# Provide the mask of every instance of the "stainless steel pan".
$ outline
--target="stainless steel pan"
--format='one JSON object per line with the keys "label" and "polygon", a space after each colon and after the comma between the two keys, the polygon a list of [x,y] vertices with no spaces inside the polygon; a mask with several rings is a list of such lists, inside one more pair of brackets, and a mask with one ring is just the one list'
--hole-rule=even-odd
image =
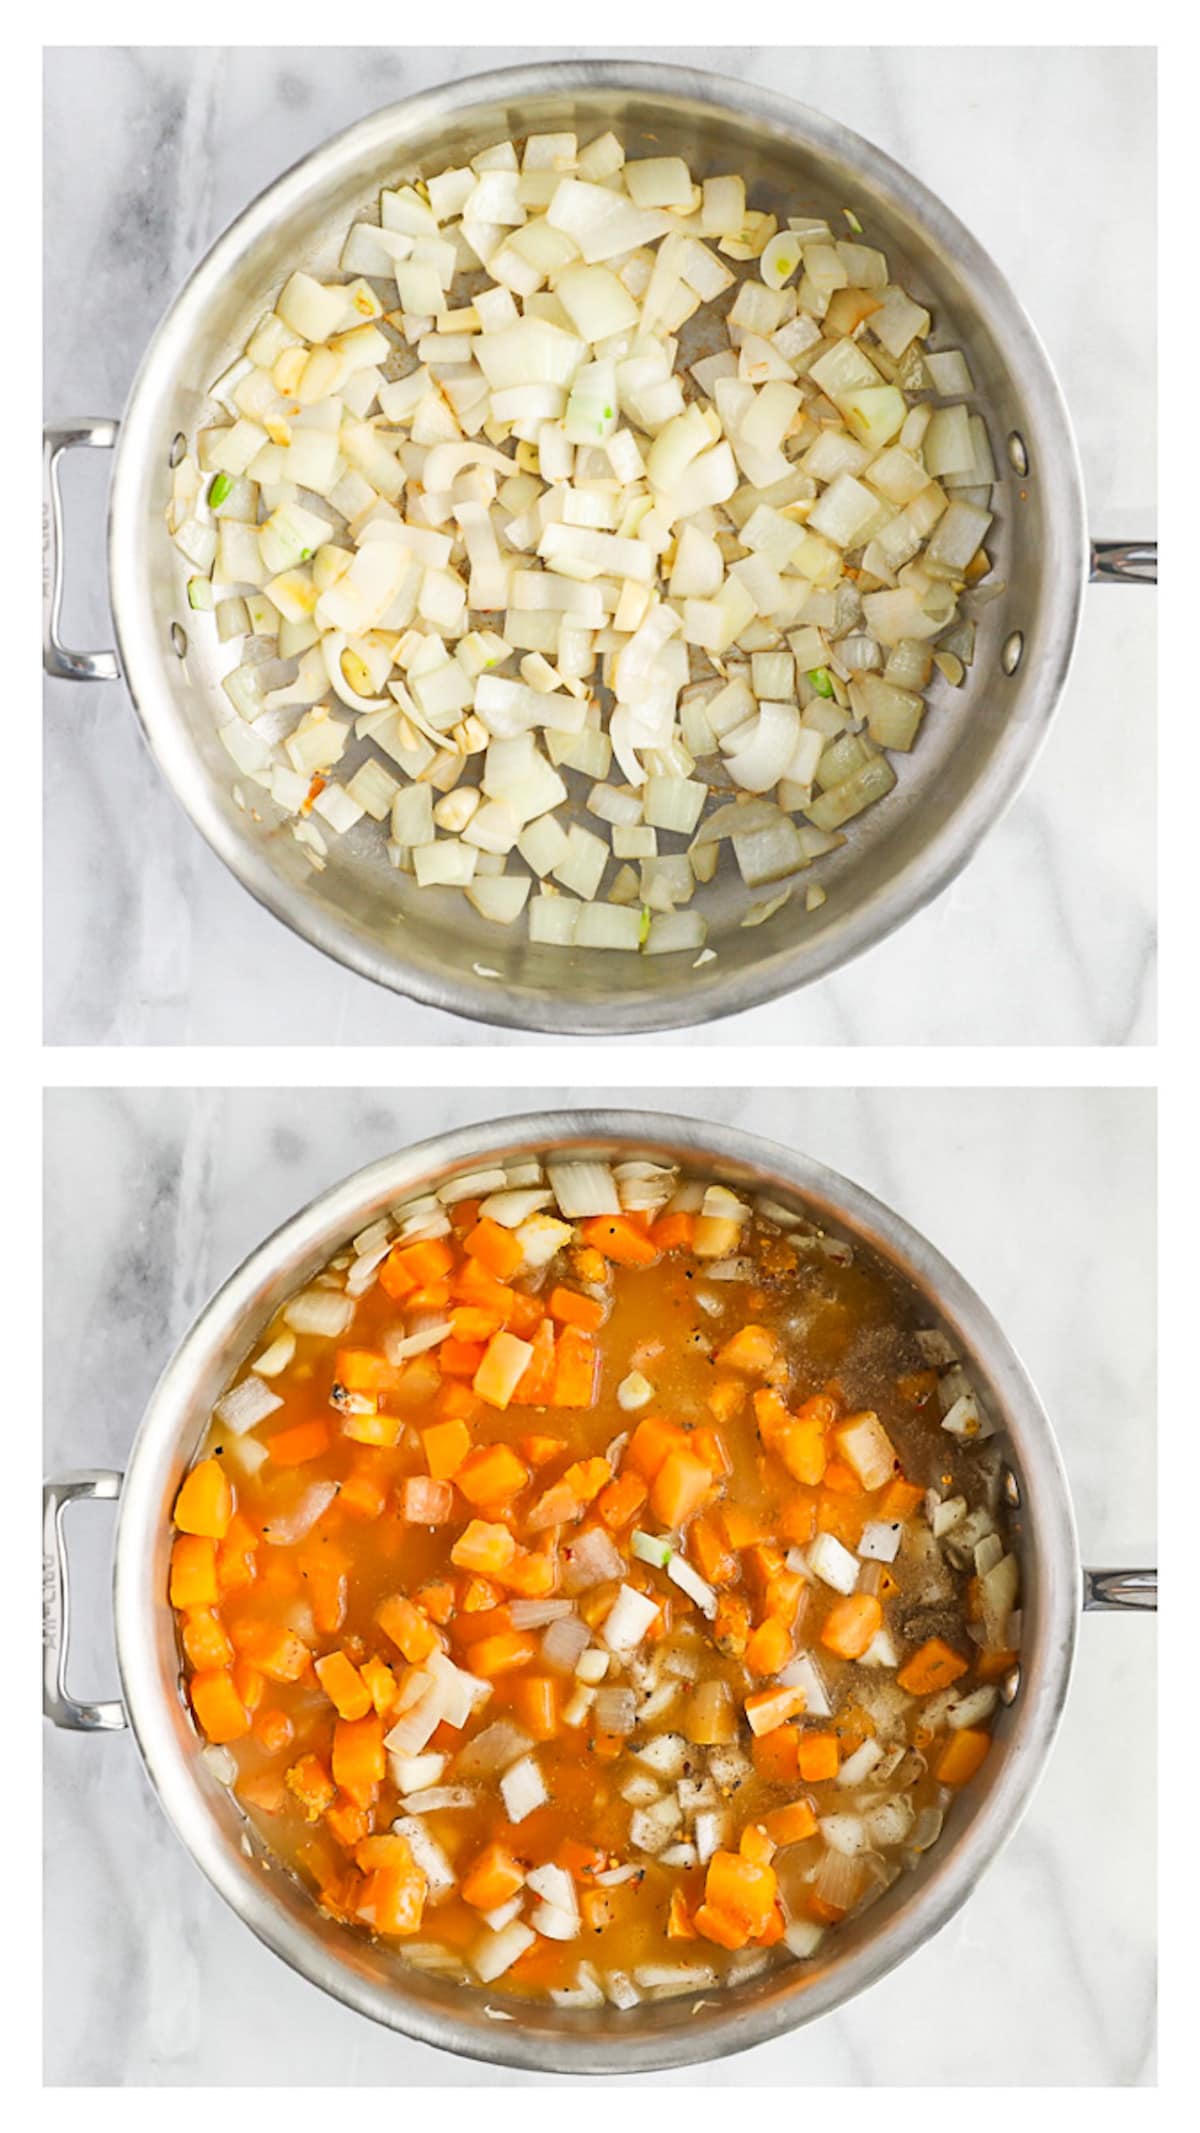
{"label": "stainless steel pan", "polygon": [[[1080,1569],[1069,1491],[1048,1419],[1018,1358],[984,1304],[930,1244],[866,1192],[806,1158],[719,1126],[636,1112],[573,1112],[467,1127],[376,1163],[319,1197],[252,1254],[201,1313],[164,1373],[141,1424],[126,1471],[71,1474],[47,1485],[45,1500],[45,1669],[47,1713],[57,1725],[91,1731],[130,1725],[168,1818],[200,1867],[252,1930],[305,1977],[358,2011],[427,2043],[506,2066],[569,2073],[631,2073],[680,2066],[753,2046],[825,2014],[883,1976],[931,1937],[963,1903],[1020,1818],[1043,1768],[1065,1703],[1080,1608],[1154,1607],[1156,1573]],[[393,1951],[361,1941],[323,1916],[301,1886],[269,1860],[231,1796],[212,1776],[182,1695],[173,1621],[165,1600],[173,1500],[212,1403],[279,1303],[310,1279],[347,1240],[399,1200],[482,1166],[562,1150],[679,1161],[681,1168],[789,1203],[888,1266],[918,1302],[925,1321],[951,1334],[999,1428],[1023,1578],[1023,1651],[982,1777],[956,1800],[938,1845],[867,1913],[830,1937],[814,1964],[780,1969],[718,1996],[644,2004],[630,2013],[561,2011],[454,1986],[406,1968]],[[66,1695],[67,1587],[61,1516],[67,1503],[82,1497],[120,1498],[113,1585],[121,1702],[82,1702]]]}
{"label": "stainless steel pan", "polygon": [[[882,938],[948,885],[1016,793],[1043,740],[1070,667],[1086,577],[1133,580],[1153,573],[1152,548],[1086,539],[1079,469],[1067,411],[1039,340],[1004,278],[952,212],[898,164],[836,122],[764,90],[676,67],[603,60],[524,67],[453,84],[380,111],[318,149],[261,195],[224,234],[184,286],[148,349],[123,421],[66,421],[47,430],[46,668],[62,679],[124,679],[160,768],[199,830],[250,891],[303,937],[366,977],[442,1009],[513,1027],[579,1034],[626,1034],[698,1023],[756,1005],[825,975]],[[829,898],[814,914],[797,897],[753,932],[739,929],[747,898],[735,871],[721,874],[703,899],[716,959],[695,970],[691,954],[649,959],[534,945],[480,919],[456,891],[421,891],[390,867],[373,823],[334,840],[326,870],[316,874],[270,802],[258,822],[235,804],[230,763],[214,731],[221,675],[237,662],[185,600],[186,567],[164,531],[169,469],[176,443],[217,416],[208,388],[237,354],[293,266],[331,275],[350,220],[375,213],[380,186],[466,160],[489,142],[535,130],[574,128],[585,139],[612,126],[632,154],[680,152],[697,175],[741,171],[756,202],[780,212],[855,210],[907,286],[932,310],[942,343],[967,348],[1001,476],[990,548],[1005,595],[979,611],[978,656],[964,691],[940,690],[895,793],[853,825],[853,836],[822,873]],[[73,446],[115,448],[108,544],[109,586],[120,654],[69,651],[59,637],[61,569],[57,460]]]}

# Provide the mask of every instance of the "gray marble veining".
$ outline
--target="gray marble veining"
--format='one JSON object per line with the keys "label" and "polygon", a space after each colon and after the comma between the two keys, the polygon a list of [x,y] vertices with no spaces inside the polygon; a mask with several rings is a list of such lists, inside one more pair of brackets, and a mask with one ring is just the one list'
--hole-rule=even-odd
{"label": "gray marble veining", "polygon": [[[168,1354],[209,1292],[263,1236],[313,1194],[375,1156],[455,1124],[552,1105],[626,1103],[725,1120],[801,1147],[875,1191],[927,1234],[978,1288],[1022,1354],[1049,1408],[1072,1482],[1085,1561],[1116,1564],[1154,1560],[1154,1100],[1147,1092],[590,1090],[473,1094],[405,1088],[349,1091],[67,1091],[47,1096],[45,1248],[51,1299],[46,1364],[46,1471],[124,1462],[141,1408]],[[1133,2085],[1152,2081],[1154,2058],[1154,1625],[1095,1616],[1082,1625],[1077,1672],[1061,1733],[1027,1820],[964,1911],[931,1945],[863,1998],[808,2031],[704,2070],[704,2085]],[[127,1736],[46,1736],[47,2081],[56,2085],[550,2085],[452,2060],[379,2030],[318,1993],[260,1947],[203,1881],[165,1825]],[[110,1513],[98,1506],[71,1525],[78,1601],[71,1682],[83,1695],[113,1692],[105,1596]],[[687,2086],[686,2072],[638,2085]]]}
{"label": "gray marble veining", "polygon": [[[1130,536],[1154,530],[1154,54],[1123,48],[1012,49],[626,48],[765,83],[832,112],[897,156],[953,205],[1015,284],[1058,367],[1079,435],[1094,532]],[[1079,654],[1049,745],[1026,791],[957,884],[895,937],[819,987],[666,1043],[1153,1042],[1154,904],[1153,775],[1155,596],[1095,587],[1088,595]],[[243,203],[320,140],[380,104],[429,85],[534,55],[509,48],[154,49],[52,49],[46,59],[47,413],[119,413],[149,334],[188,270]],[[545,1041],[490,1031],[382,993],[317,954],[256,907],[187,824],[147,758],[120,684],[89,690],[58,683],[47,690],[46,1033],[55,1044],[308,1042],[514,1044]],[[69,468],[69,634],[78,642],[108,642],[101,535],[104,468]],[[604,56],[619,48],[599,47],[536,56]]]}

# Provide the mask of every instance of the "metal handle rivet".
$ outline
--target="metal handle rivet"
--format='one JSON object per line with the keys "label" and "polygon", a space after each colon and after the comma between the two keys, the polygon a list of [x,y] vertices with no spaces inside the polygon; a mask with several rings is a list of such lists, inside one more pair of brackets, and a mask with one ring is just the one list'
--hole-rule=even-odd
{"label": "metal handle rivet", "polygon": [[1000,662],[1003,671],[1008,678],[1015,675],[1021,663],[1024,649],[1024,636],[1022,631],[1015,630],[1005,640],[1001,650]]}

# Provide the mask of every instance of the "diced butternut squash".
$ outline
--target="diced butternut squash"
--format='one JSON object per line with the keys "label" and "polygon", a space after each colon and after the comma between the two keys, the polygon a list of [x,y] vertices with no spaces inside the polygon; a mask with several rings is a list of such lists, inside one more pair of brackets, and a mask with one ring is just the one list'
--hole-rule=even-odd
{"label": "diced butternut squash", "polygon": [[527,1484],[530,1478],[528,1469],[509,1444],[495,1443],[472,1450],[455,1475],[456,1486],[472,1505],[484,1507],[499,1507],[511,1502]]}
{"label": "diced butternut squash", "polygon": [[705,1905],[717,1912],[735,1919],[744,1927],[748,1938],[757,1938],[767,1926],[774,1909],[778,1886],[776,1873],[769,1863],[759,1863],[742,1855],[718,1850],[709,1862],[705,1884]]}
{"label": "diced butternut squash", "polygon": [[437,1630],[423,1611],[404,1595],[398,1594],[387,1598],[376,1608],[375,1621],[411,1665],[418,1666],[442,1645],[442,1640]]}
{"label": "diced butternut squash", "polygon": [[291,1466],[308,1463],[323,1456],[331,1444],[329,1426],[322,1418],[316,1418],[277,1432],[266,1442],[269,1456],[276,1466]]}
{"label": "diced butternut squash", "polygon": [[427,1875],[411,1860],[407,1867],[388,1866],[379,1868],[369,1875],[357,1908],[357,1915],[371,1926],[377,1934],[393,1937],[406,1937],[415,1934],[421,1927],[428,1890]]}
{"label": "diced butternut squash", "polygon": [[313,1617],[314,1628],[324,1637],[340,1633],[346,1618],[348,1596],[348,1562],[339,1551],[324,1549],[305,1563],[304,1571]]}
{"label": "diced butternut squash", "polygon": [[208,1457],[190,1471],[180,1489],[174,1509],[174,1523],[180,1531],[221,1541],[227,1533],[234,1514],[233,1490],[220,1459]]}
{"label": "diced butternut squash", "polygon": [[660,1216],[652,1225],[648,1233],[650,1241],[660,1253],[690,1249],[695,1231],[695,1216],[683,1211]]}
{"label": "diced butternut squash", "polygon": [[770,1784],[792,1784],[798,1776],[798,1749],[799,1735],[794,1725],[782,1724],[763,1734],[753,1737],[751,1743],[751,1757],[756,1773]]}
{"label": "diced butternut squash", "polygon": [[808,1802],[798,1800],[765,1815],[765,1827],[777,1846],[783,1847],[806,1840],[817,1832],[817,1818]]}
{"label": "diced butternut squash", "polygon": [[216,1578],[222,1597],[252,1584],[257,1574],[259,1536],[248,1520],[236,1510],[226,1533],[216,1549]]}
{"label": "diced butternut squash", "polygon": [[794,1648],[792,1637],[784,1622],[773,1616],[769,1616],[759,1624],[750,1637],[745,1654],[745,1664],[750,1673],[760,1677],[778,1674],[793,1656]]}
{"label": "diced butternut squash", "polygon": [[650,1500],[652,1512],[666,1528],[682,1527],[706,1501],[713,1487],[712,1475],[705,1463],[686,1450],[676,1449],[668,1453],[653,1482]]}
{"label": "diced butternut squash", "polygon": [[236,1624],[231,1631],[235,1647],[267,1678],[278,1683],[290,1683],[298,1680],[309,1671],[311,1653],[302,1638],[284,1624],[263,1619]]}
{"label": "diced butternut squash", "polygon": [[324,1811],[324,1825],[333,1835],[339,1844],[352,1851],[368,1834],[370,1818],[369,1811],[346,1799],[337,1799]]}
{"label": "diced butternut squash", "polygon": [[602,1491],[597,1501],[597,1510],[605,1525],[615,1533],[632,1524],[648,1497],[647,1484],[639,1474],[626,1470]]}
{"label": "diced butternut squash", "polygon": [[897,1673],[897,1683],[906,1693],[916,1696],[926,1696],[948,1687],[968,1671],[968,1661],[941,1638],[935,1636],[927,1640],[905,1663]]}
{"label": "diced butternut squash", "polygon": [[234,1661],[232,1669],[234,1683],[239,1699],[246,1711],[252,1715],[256,1714],[264,1702],[267,1684],[264,1674],[246,1658],[239,1656]]}
{"label": "diced butternut squash", "polygon": [[315,1822],[335,1801],[337,1788],[327,1766],[315,1753],[306,1753],[285,1772],[285,1784],[304,1810],[308,1820]]}
{"label": "diced butternut squash", "polygon": [[681,1889],[676,1887],[672,1892],[668,1908],[666,1931],[669,1940],[694,1940],[698,1935],[686,1900]]}
{"label": "diced butternut squash", "polygon": [[691,1448],[697,1457],[701,1458],[715,1479],[720,1480],[732,1472],[732,1463],[726,1443],[719,1431],[709,1426],[701,1426],[691,1433]]}
{"label": "diced butternut squash", "polygon": [[693,1520],[688,1539],[688,1551],[706,1582],[718,1587],[733,1583],[738,1575],[738,1565],[736,1557],[726,1544],[714,1521],[709,1517],[701,1515]]}
{"label": "diced butternut squash", "polygon": [[443,1627],[452,1620],[456,1605],[456,1586],[453,1580],[446,1578],[432,1581],[419,1587],[414,1596],[416,1603],[432,1621]]}
{"label": "diced butternut squash", "polygon": [[[521,1406],[542,1406],[551,1403],[554,1387],[555,1361],[555,1337],[553,1325],[547,1316],[528,1338],[532,1354],[514,1394],[514,1401]],[[559,1449],[558,1440],[540,1436],[521,1440],[522,1453],[533,1467],[544,1464],[557,1453],[543,1449],[541,1457],[535,1457],[528,1447],[532,1444],[544,1447],[553,1443]]]}
{"label": "diced butternut squash", "polygon": [[625,1465],[634,1470],[648,1483],[653,1482],[671,1451],[688,1448],[688,1435],[680,1426],[659,1415],[647,1415],[637,1424],[625,1452]]}
{"label": "diced butternut squash", "polygon": [[776,1686],[772,1688],[753,1692],[745,1700],[744,1708],[752,1731],[756,1736],[769,1732],[803,1711],[806,1701],[804,1690],[799,1687]]}
{"label": "diced butternut squash", "polygon": [[706,1396],[708,1406],[718,1423],[730,1423],[741,1413],[745,1406],[748,1394],[748,1386],[744,1380],[736,1378],[723,1378],[715,1381],[709,1389]]}
{"label": "diced butternut squash", "polygon": [[438,1368],[448,1377],[473,1381],[481,1367],[487,1352],[485,1344],[480,1341],[462,1340],[450,1334],[440,1345],[437,1351]]}
{"label": "diced butternut squash", "polygon": [[423,1430],[421,1436],[430,1476],[436,1481],[452,1481],[470,1452],[472,1442],[471,1433],[464,1419],[454,1418],[433,1425]]}
{"label": "diced butternut squash", "polygon": [[218,1613],[212,1608],[193,1608],[185,1612],[181,1635],[186,1655],[191,1666],[198,1672],[218,1671],[233,1664],[233,1647]]}
{"label": "diced butternut squash", "polygon": [[510,1530],[506,1526],[472,1519],[452,1548],[451,1559],[459,1568],[477,1571],[484,1575],[494,1574],[507,1568],[516,1554],[516,1543]]}
{"label": "diced butternut squash", "polygon": [[738,1593],[721,1595],[713,1623],[713,1640],[718,1650],[727,1656],[740,1659],[744,1658],[751,1632],[750,1623],[750,1611],[747,1601]]}
{"label": "diced butternut squash", "polygon": [[719,1368],[735,1371],[749,1377],[765,1377],[777,1361],[779,1352],[775,1337],[763,1326],[751,1323],[740,1328],[717,1353],[716,1362]]}
{"label": "diced butternut squash", "polygon": [[251,1729],[255,1739],[268,1755],[277,1756],[285,1752],[291,1745],[294,1739],[294,1727],[288,1714],[277,1706],[267,1706],[257,1711],[254,1716]]}
{"label": "diced butternut squash", "polygon": [[381,1411],[369,1412],[354,1411],[343,1414],[341,1425],[341,1435],[354,1442],[374,1448],[390,1448],[398,1442],[403,1428],[403,1419],[400,1414]]}
{"label": "diced butternut squash", "polygon": [[172,1606],[180,1610],[215,1607],[219,1598],[215,1541],[210,1537],[181,1533],[175,1540],[172,1551],[169,1595]]}
{"label": "diced butternut squash", "polygon": [[837,1736],[831,1732],[801,1732],[798,1745],[798,1766],[800,1778],[809,1783],[823,1782],[836,1778],[839,1767],[839,1750]]}
{"label": "diced butternut squash", "polygon": [[590,1408],[595,1402],[598,1367],[598,1356],[593,1340],[576,1325],[564,1325],[555,1342],[553,1379],[550,1396],[552,1405],[565,1408]]}
{"label": "diced butternut squash", "polygon": [[882,1626],[882,1610],[877,1599],[867,1593],[854,1593],[834,1603],[829,1612],[821,1629],[820,1640],[827,1649],[848,1660],[860,1659]]}
{"label": "diced butternut squash", "polygon": [[752,1936],[743,1919],[705,1900],[693,1912],[693,1922],[698,1934],[724,1948],[734,1951],[745,1947]]}
{"label": "diced butternut squash", "polygon": [[964,1785],[977,1773],[988,1753],[991,1743],[991,1735],[985,1730],[962,1727],[949,1736],[934,1765],[934,1773],[939,1783],[954,1786]]}
{"label": "diced butternut squash", "polygon": [[925,1491],[919,1486],[902,1479],[894,1479],[885,1489],[879,1503],[877,1515],[881,1520],[905,1522],[912,1518],[924,1500]]}
{"label": "diced butternut squash", "polygon": [[501,1329],[492,1336],[474,1371],[472,1382],[474,1391],[491,1406],[503,1410],[508,1407],[533,1357],[532,1345]]}
{"label": "diced butternut squash", "polygon": [[524,1264],[524,1251],[514,1232],[486,1217],[481,1219],[465,1240],[465,1249],[488,1273],[501,1283],[508,1283]]}
{"label": "diced butternut squash", "polygon": [[188,1687],[192,1705],[201,1728],[212,1743],[224,1744],[240,1738],[249,1731],[250,1720],[236,1692],[232,1674],[228,1669],[194,1673]]}
{"label": "diced butternut squash", "polygon": [[624,1267],[643,1267],[653,1265],[659,1256],[657,1245],[626,1216],[598,1216],[585,1221],[580,1228],[586,1245],[602,1254],[605,1259]]}
{"label": "diced butternut squash", "polygon": [[337,1784],[353,1800],[362,1805],[371,1804],[376,1788],[385,1777],[386,1767],[382,1723],[378,1714],[373,1712],[356,1720],[340,1719],[335,1724],[332,1757],[332,1773]]}
{"label": "diced butternut squash", "polygon": [[472,1863],[462,1882],[461,1893],[463,1900],[477,1910],[490,1911],[505,1904],[523,1888],[525,1880],[525,1871],[510,1851],[501,1843],[494,1842],[487,1845]]}
{"label": "diced butternut squash", "polygon": [[782,1431],[775,1446],[785,1467],[794,1480],[806,1486],[817,1486],[823,1479],[828,1465],[825,1434],[819,1423],[811,1419],[791,1421]]}
{"label": "diced butternut squash", "polygon": [[525,1666],[534,1656],[538,1648],[536,1639],[529,1634],[508,1630],[480,1640],[471,1647],[471,1670],[484,1679],[492,1679]]}
{"label": "diced butternut squash", "polygon": [[340,1511],[365,1521],[371,1521],[382,1516],[387,1502],[387,1491],[378,1477],[361,1470],[351,1472],[342,1483],[338,1499]]}
{"label": "diced butternut squash", "polygon": [[556,1577],[555,1563],[551,1555],[535,1550],[518,1549],[509,1563],[493,1573],[506,1589],[525,1598],[546,1598],[553,1590]]}
{"label": "diced butternut squash", "polygon": [[385,1356],[373,1350],[345,1348],[337,1352],[334,1368],[334,1382],[347,1392],[368,1395],[376,1395],[394,1390],[400,1374],[397,1367],[388,1362]]}
{"label": "diced butternut squash", "polygon": [[385,1291],[399,1300],[413,1289],[435,1281],[451,1272],[454,1266],[454,1255],[445,1239],[428,1239],[393,1249],[380,1268],[380,1279]]}
{"label": "diced butternut squash", "polygon": [[335,1651],[314,1662],[314,1673],[342,1719],[361,1719],[373,1707],[370,1691],[361,1675],[342,1651]]}
{"label": "diced butternut squash", "polygon": [[551,1292],[548,1303],[549,1315],[564,1324],[575,1325],[588,1334],[595,1334],[604,1323],[606,1312],[605,1304],[601,1300],[558,1285]]}
{"label": "diced butternut squash", "polygon": [[512,1704],[515,1715],[534,1740],[544,1742],[554,1740],[559,1728],[559,1685],[554,1677],[542,1675],[526,1675],[513,1685]]}
{"label": "diced butternut squash", "polygon": [[744,1827],[739,1840],[739,1855],[756,1865],[768,1865],[777,1847],[764,1824],[752,1823]]}
{"label": "diced butternut squash", "polygon": [[739,1504],[727,1501],[720,1506],[716,1516],[730,1546],[737,1551],[756,1544],[764,1537],[765,1529],[762,1519]]}
{"label": "diced butternut squash", "polygon": [[505,1323],[505,1318],[493,1310],[478,1305],[458,1304],[450,1312],[450,1322],[455,1342],[465,1345],[486,1343]]}

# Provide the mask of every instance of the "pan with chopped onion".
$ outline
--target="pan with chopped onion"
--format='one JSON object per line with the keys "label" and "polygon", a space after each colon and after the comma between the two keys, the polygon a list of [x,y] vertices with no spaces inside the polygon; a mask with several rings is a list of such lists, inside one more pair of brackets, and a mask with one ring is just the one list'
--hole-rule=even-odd
{"label": "pan with chopped onion", "polygon": [[347,1933],[375,1937],[425,1972],[570,2007],[634,2005],[739,1980],[771,1965],[804,1962],[937,1842],[947,1806],[987,1760],[992,1719],[1020,1642],[1018,1563],[1010,1549],[990,1419],[957,1356],[882,1268],[790,1211],[652,1163],[548,1158],[464,1177],[379,1219],[280,1309],[220,1399],[175,1503],[170,1583],[185,1691],[211,1765],[276,1854]]}
{"label": "pan with chopped onion", "polygon": [[850,210],[839,228],[798,208],[783,221],[757,207],[737,172],[696,180],[679,156],[627,159],[608,131],[499,140],[467,164],[382,190],[378,217],[347,229],[338,279],[321,283],[297,265],[213,394],[229,419],[199,432],[174,472],[168,527],[193,568],[188,600],[241,656],[224,680],[223,740],[251,810],[273,802],[319,870],[335,837],[376,835],[418,887],[458,886],[484,918],[546,944],[708,958],[705,891],[721,867],[741,874],[745,926],[767,919],[808,875],[807,909],[825,902],[820,865],[897,782],[897,761],[917,745],[932,678],[961,683],[975,647],[970,592],[987,574],[993,460],[965,352],[929,346],[934,323]]}

